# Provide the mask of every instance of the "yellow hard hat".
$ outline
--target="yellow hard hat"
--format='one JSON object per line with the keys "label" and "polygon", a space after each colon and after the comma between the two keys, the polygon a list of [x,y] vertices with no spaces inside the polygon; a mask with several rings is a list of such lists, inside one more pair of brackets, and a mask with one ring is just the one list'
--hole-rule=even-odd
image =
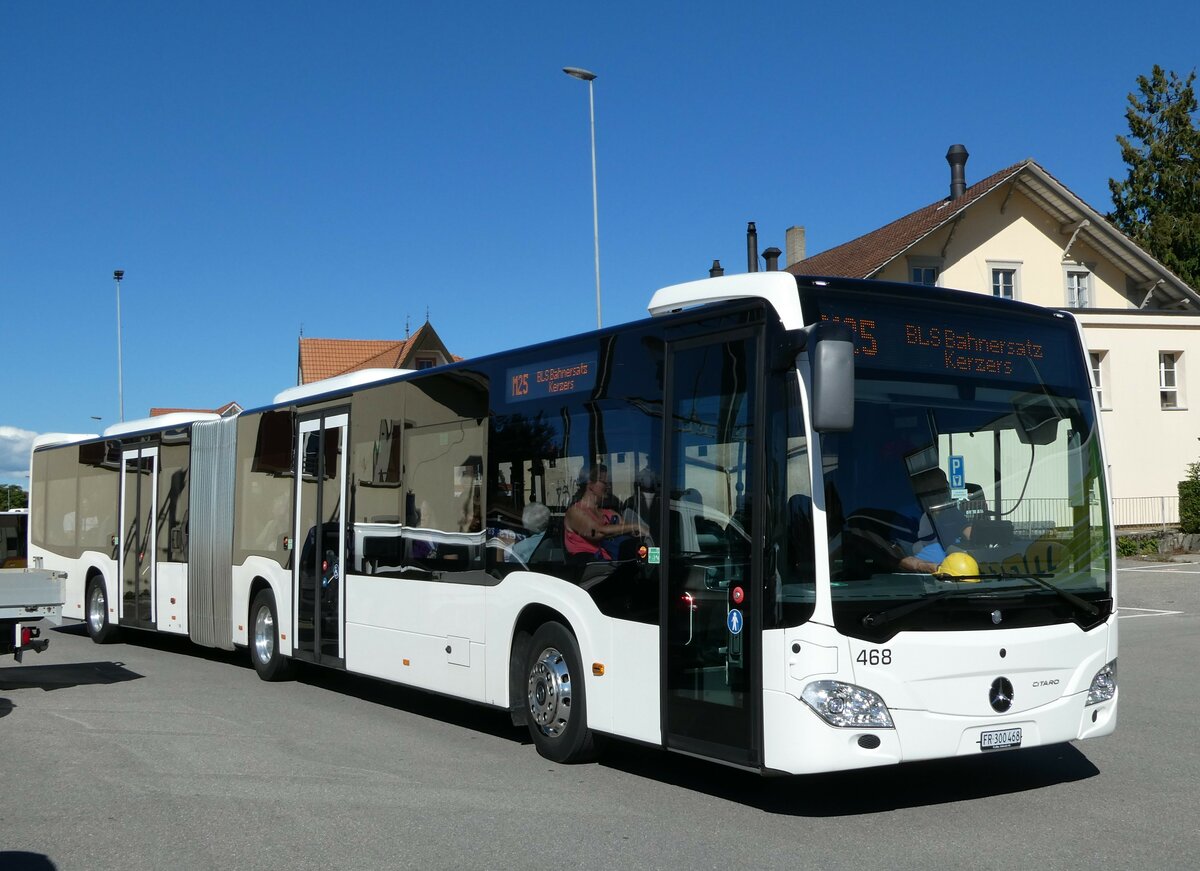
{"label": "yellow hard hat", "polygon": [[955,552],[947,555],[937,569],[936,576],[960,580],[973,583],[979,582],[980,569],[976,560],[969,554],[965,552]]}

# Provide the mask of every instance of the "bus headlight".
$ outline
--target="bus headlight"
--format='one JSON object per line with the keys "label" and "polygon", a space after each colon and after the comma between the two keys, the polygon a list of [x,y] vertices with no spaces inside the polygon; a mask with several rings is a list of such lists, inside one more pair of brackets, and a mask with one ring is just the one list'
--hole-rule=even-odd
{"label": "bus headlight", "polygon": [[820,716],[831,725],[844,728],[895,728],[892,719],[885,703],[879,695],[862,687],[838,681],[825,680],[809,683],[803,691],[801,698]]}
{"label": "bus headlight", "polygon": [[1114,697],[1117,686],[1117,660],[1115,659],[1099,670],[1093,678],[1089,690],[1085,707],[1108,701]]}

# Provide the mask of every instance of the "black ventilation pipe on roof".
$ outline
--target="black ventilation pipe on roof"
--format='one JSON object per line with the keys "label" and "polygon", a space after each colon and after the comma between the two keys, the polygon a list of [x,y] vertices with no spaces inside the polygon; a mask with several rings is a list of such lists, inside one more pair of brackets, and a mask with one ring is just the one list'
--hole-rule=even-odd
{"label": "black ventilation pipe on roof", "polygon": [[966,190],[965,167],[969,154],[964,145],[956,144],[950,147],[946,155],[946,159],[950,165],[951,171],[950,200],[956,200],[962,197]]}
{"label": "black ventilation pipe on roof", "polygon": [[724,275],[724,270],[720,263],[719,259],[715,259],[712,266],[709,271],[710,277],[720,277]]}
{"label": "black ventilation pipe on roof", "polygon": [[755,221],[748,222],[747,237],[748,272],[754,273],[758,271],[758,259],[757,236]]}
{"label": "black ventilation pipe on roof", "polygon": [[783,252],[776,247],[770,247],[762,252],[765,260],[765,271],[771,272],[778,271],[778,261]]}

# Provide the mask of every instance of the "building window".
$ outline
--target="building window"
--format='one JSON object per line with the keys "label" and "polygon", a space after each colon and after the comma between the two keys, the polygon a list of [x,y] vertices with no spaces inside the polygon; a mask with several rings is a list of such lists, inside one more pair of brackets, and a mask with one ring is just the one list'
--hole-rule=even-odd
{"label": "building window", "polygon": [[1105,398],[1103,390],[1104,386],[1103,371],[1107,351],[1091,351],[1089,354],[1091,368],[1096,395],[1098,405],[1102,408],[1108,407],[1105,402]]}
{"label": "building window", "polygon": [[434,358],[426,357],[416,359],[416,369],[421,370],[430,369],[436,367],[436,361]]}
{"label": "building window", "polygon": [[1160,403],[1162,409],[1173,409],[1182,407],[1180,400],[1178,373],[1178,365],[1182,355],[1177,352],[1159,352],[1159,377]]}
{"label": "building window", "polygon": [[1090,308],[1090,273],[1087,269],[1069,268],[1066,271],[1066,295],[1068,308]]}
{"label": "building window", "polygon": [[1015,270],[1011,269],[995,268],[992,271],[992,292],[994,297],[1006,299],[1014,299]]}
{"label": "building window", "polygon": [[928,286],[936,286],[938,274],[937,269],[933,267],[913,267],[911,271],[911,279],[912,283]]}
{"label": "building window", "polygon": [[1020,299],[1020,261],[1000,261],[988,260],[987,264],[991,279],[991,290],[993,297],[1003,299]]}
{"label": "building window", "polygon": [[940,258],[922,256],[908,257],[910,283],[927,286],[938,286],[941,272],[942,262]]}

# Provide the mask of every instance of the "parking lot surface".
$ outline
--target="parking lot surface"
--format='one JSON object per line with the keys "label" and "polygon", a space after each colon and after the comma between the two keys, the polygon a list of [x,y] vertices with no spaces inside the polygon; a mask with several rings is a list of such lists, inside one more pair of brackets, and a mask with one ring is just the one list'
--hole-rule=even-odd
{"label": "parking lot surface", "polygon": [[648,748],[613,743],[599,763],[563,767],[542,760],[505,713],[318,669],[304,669],[296,682],[265,685],[249,666],[245,652],[213,652],[173,638],[133,634],[121,645],[94,646],[78,625],[52,632],[50,650],[21,664],[0,661],[0,746],[4,800],[0,800],[0,869],[615,868],[1195,868],[1200,767],[1194,739],[1200,708],[1195,662],[1200,655],[1200,562],[1122,561],[1120,572],[1120,721],[1115,735],[1095,741],[833,775],[768,779]]}

